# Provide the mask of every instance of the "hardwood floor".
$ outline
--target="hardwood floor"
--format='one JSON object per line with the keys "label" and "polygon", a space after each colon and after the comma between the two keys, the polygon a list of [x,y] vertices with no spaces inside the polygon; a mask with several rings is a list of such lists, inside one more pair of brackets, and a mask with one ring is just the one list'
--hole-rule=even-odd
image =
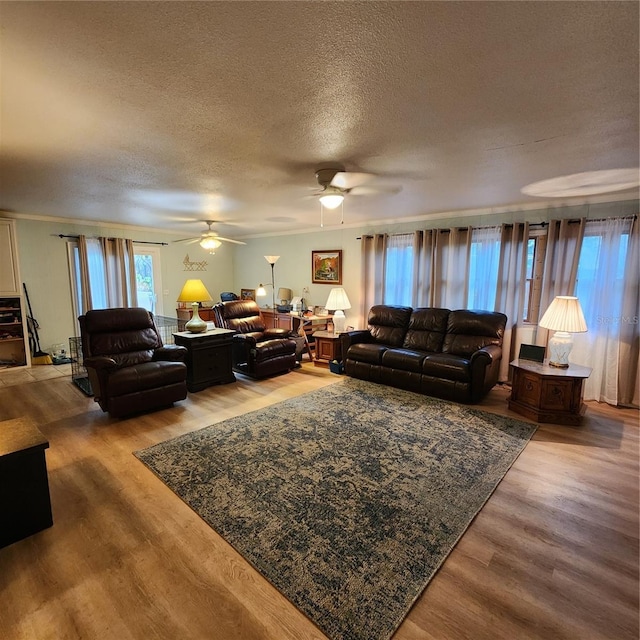
{"label": "hardwood floor", "polygon": [[[54,527],[0,550],[0,639],[312,640],[326,637],[131,454],[137,449],[335,382],[338,377],[305,361],[303,368],[286,375],[258,382],[238,377],[237,383],[209,388],[168,409],[130,419],[112,420],[71,383],[67,370],[49,366],[20,372],[0,372],[0,421],[28,415],[51,442],[47,454]],[[393,640],[527,639],[638,640],[638,445],[638,412],[590,402],[583,427],[542,425],[406,618]],[[479,408],[504,415],[515,415],[507,409],[508,389],[495,388]]]}

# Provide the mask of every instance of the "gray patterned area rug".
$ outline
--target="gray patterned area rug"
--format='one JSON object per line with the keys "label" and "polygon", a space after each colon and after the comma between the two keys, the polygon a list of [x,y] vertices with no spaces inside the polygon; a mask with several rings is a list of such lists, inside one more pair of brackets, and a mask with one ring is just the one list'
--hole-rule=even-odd
{"label": "gray patterned area rug", "polygon": [[345,378],[327,387],[223,422],[134,453],[167,485],[333,640],[379,640],[389,638],[532,436],[537,426],[381,385]]}

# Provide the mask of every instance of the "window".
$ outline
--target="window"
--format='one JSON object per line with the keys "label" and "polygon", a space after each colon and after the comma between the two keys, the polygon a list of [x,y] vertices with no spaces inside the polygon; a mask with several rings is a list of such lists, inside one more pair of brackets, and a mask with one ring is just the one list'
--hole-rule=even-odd
{"label": "window", "polygon": [[143,246],[134,244],[134,255],[137,289],[137,297],[138,305],[147,309],[156,315],[163,315],[163,302],[161,275],[160,248],[156,246],[145,245]]}
{"label": "window", "polygon": [[[138,305],[147,309],[157,315],[162,315],[162,290],[159,246],[134,245],[134,258],[136,274],[137,293]],[[94,309],[108,308],[107,285],[105,278],[105,260],[101,249],[100,242],[97,238],[87,238],[87,247],[92,301]],[[80,262],[78,245],[77,241],[71,241],[67,243],[72,298],[75,319],[81,314],[82,305],[82,289],[80,283]],[[80,326],[76,326],[78,333]]]}
{"label": "window", "polygon": [[523,319],[524,323],[536,323],[539,317],[540,307],[541,288],[547,238],[545,230],[531,231],[527,244],[527,249],[524,302]]}
{"label": "window", "polygon": [[389,236],[385,258],[384,304],[412,306],[413,288],[413,264],[414,260],[413,241],[413,234],[401,234]]}
{"label": "window", "polygon": [[[624,284],[625,267],[629,238],[629,232],[625,230],[605,230],[598,224],[588,222],[582,244],[578,267],[575,294],[581,302],[587,325],[593,331],[601,324],[615,324],[621,321],[622,300]],[[606,285],[606,297],[603,297],[601,290]],[[606,299],[606,306],[602,303]]]}
{"label": "window", "polygon": [[468,283],[467,309],[494,309],[496,296],[500,251],[500,227],[487,227],[472,230],[470,253],[468,271],[469,275]]}

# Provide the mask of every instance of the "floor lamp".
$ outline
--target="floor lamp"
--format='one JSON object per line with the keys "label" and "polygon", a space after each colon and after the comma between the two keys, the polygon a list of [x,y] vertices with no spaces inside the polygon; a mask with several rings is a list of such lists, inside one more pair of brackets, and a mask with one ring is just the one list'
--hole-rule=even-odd
{"label": "floor lamp", "polygon": [[[274,266],[280,256],[264,256],[267,261],[271,267],[271,276],[272,298],[272,308],[275,315],[276,310],[275,297],[275,287],[274,270]],[[266,291],[263,284],[261,283],[258,288],[256,292],[256,296],[262,296],[266,295]],[[274,314],[274,328],[276,320]]]}

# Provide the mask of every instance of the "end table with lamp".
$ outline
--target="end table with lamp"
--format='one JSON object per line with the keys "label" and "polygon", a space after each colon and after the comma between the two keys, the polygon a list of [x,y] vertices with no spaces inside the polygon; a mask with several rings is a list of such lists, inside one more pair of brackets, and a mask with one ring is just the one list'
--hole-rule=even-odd
{"label": "end table with lamp", "polygon": [[582,401],[584,380],[591,374],[592,368],[568,363],[568,357],[572,347],[571,333],[587,332],[587,326],[578,299],[572,296],[556,296],[540,321],[539,326],[557,331],[549,342],[549,359],[543,363],[519,358],[510,363],[512,370],[512,390],[508,405],[510,409],[539,422],[577,425],[581,424],[586,407]]}

